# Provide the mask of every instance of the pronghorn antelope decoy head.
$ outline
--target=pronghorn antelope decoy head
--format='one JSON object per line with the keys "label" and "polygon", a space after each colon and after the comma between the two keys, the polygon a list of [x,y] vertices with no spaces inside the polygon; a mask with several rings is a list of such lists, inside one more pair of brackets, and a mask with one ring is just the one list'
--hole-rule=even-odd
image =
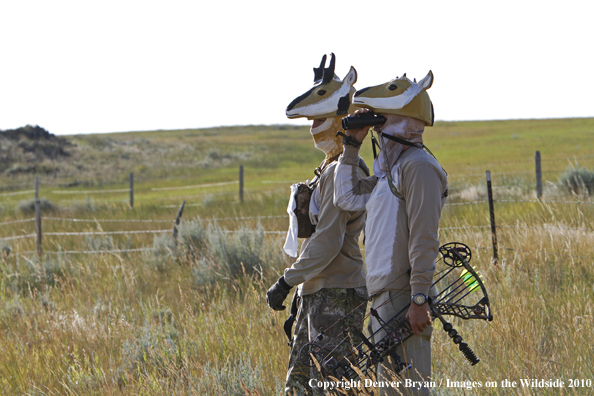
{"label": "pronghorn antelope decoy head", "polygon": [[311,130],[316,148],[322,150],[326,155],[326,160],[330,160],[338,156],[343,150],[341,137],[336,135],[337,130],[344,132],[341,123],[342,117],[355,110],[351,102],[356,90],[353,86],[357,79],[357,72],[352,66],[343,81],[335,73],[335,55],[331,54],[330,66],[326,67],[326,55],[323,56],[320,66],[314,69],[314,86],[291,102],[287,108],[286,114],[289,119],[304,117],[313,121]]}
{"label": "pronghorn antelope decoy head", "polygon": [[286,114],[288,118],[294,118],[305,117],[310,120],[347,115],[351,109],[351,102],[355,89],[353,86],[357,79],[357,72],[352,66],[345,78],[341,81],[334,71],[335,67],[335,55],[331,53],[331,58],[329,67],[325,67],[326,59],[326,55],[324,55],[319,67],[314,69],[314,86],[291,102],[286,109]]}
{"label": "pronghorn antelope decoy head", "polygon": [[425,78],[417,83],[416,80],[412,81],[407,78],[405,74],[392,80],[387,83],[358,90],[354,95],[353,102],[357,106],[370,109],[377,113],[381,113],[392,114],[415,118],[424,122],[426,126],[432,126],[434,122],[434,115],[433,106],[428,94],[426,91],[431,87],[434,79],[433,74],[430,70]]}

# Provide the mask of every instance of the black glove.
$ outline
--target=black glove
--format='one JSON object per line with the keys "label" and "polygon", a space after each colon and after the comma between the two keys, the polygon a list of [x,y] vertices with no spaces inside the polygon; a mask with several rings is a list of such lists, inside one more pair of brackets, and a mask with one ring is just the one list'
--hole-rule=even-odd
{"label": "black glove", "polygon": [[268,305],[274,310],[278,311],[285,310],[286,306],[282,304],[286,298],[290,291],[292,287],[287,284],[283,276],[281,276],[277,282],[267,291],[266,296],[266,300]]}

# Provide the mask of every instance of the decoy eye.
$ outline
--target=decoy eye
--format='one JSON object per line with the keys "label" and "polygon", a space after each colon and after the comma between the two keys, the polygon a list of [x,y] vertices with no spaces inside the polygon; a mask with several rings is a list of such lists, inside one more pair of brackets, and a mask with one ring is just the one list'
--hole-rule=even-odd
{"label": "decoy eye", "polygon": [[324,89],[320,90],[316,93],[320,96],[322,96],[326,94],[326,90],[322,90]]}
{"label": "decoy eye", "polygon": [[392,84],[387,88],[391,91],[393,91],[397,89],[398,87],[394,84]]}

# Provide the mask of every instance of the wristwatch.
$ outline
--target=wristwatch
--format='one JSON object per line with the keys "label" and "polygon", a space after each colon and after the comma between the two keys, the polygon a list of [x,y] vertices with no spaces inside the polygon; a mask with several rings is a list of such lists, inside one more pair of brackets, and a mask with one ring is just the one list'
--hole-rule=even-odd
{"label": "wristwatch", "polygon": [[421,306],[427,302],[427,296],[421,293],[419,293],[417,294],[412,296],[412,302],[419,306]]}

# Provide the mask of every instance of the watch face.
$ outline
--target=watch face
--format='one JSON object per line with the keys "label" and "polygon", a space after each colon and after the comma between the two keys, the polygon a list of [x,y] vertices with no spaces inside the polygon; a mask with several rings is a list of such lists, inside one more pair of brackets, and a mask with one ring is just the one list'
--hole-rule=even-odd
{"label": "watch face", "polygon": [[426,299],[426,297],[422,294],[418,294],[414,296],[413,297],[413,302],[418,305],[422,305],[425,303]]}

